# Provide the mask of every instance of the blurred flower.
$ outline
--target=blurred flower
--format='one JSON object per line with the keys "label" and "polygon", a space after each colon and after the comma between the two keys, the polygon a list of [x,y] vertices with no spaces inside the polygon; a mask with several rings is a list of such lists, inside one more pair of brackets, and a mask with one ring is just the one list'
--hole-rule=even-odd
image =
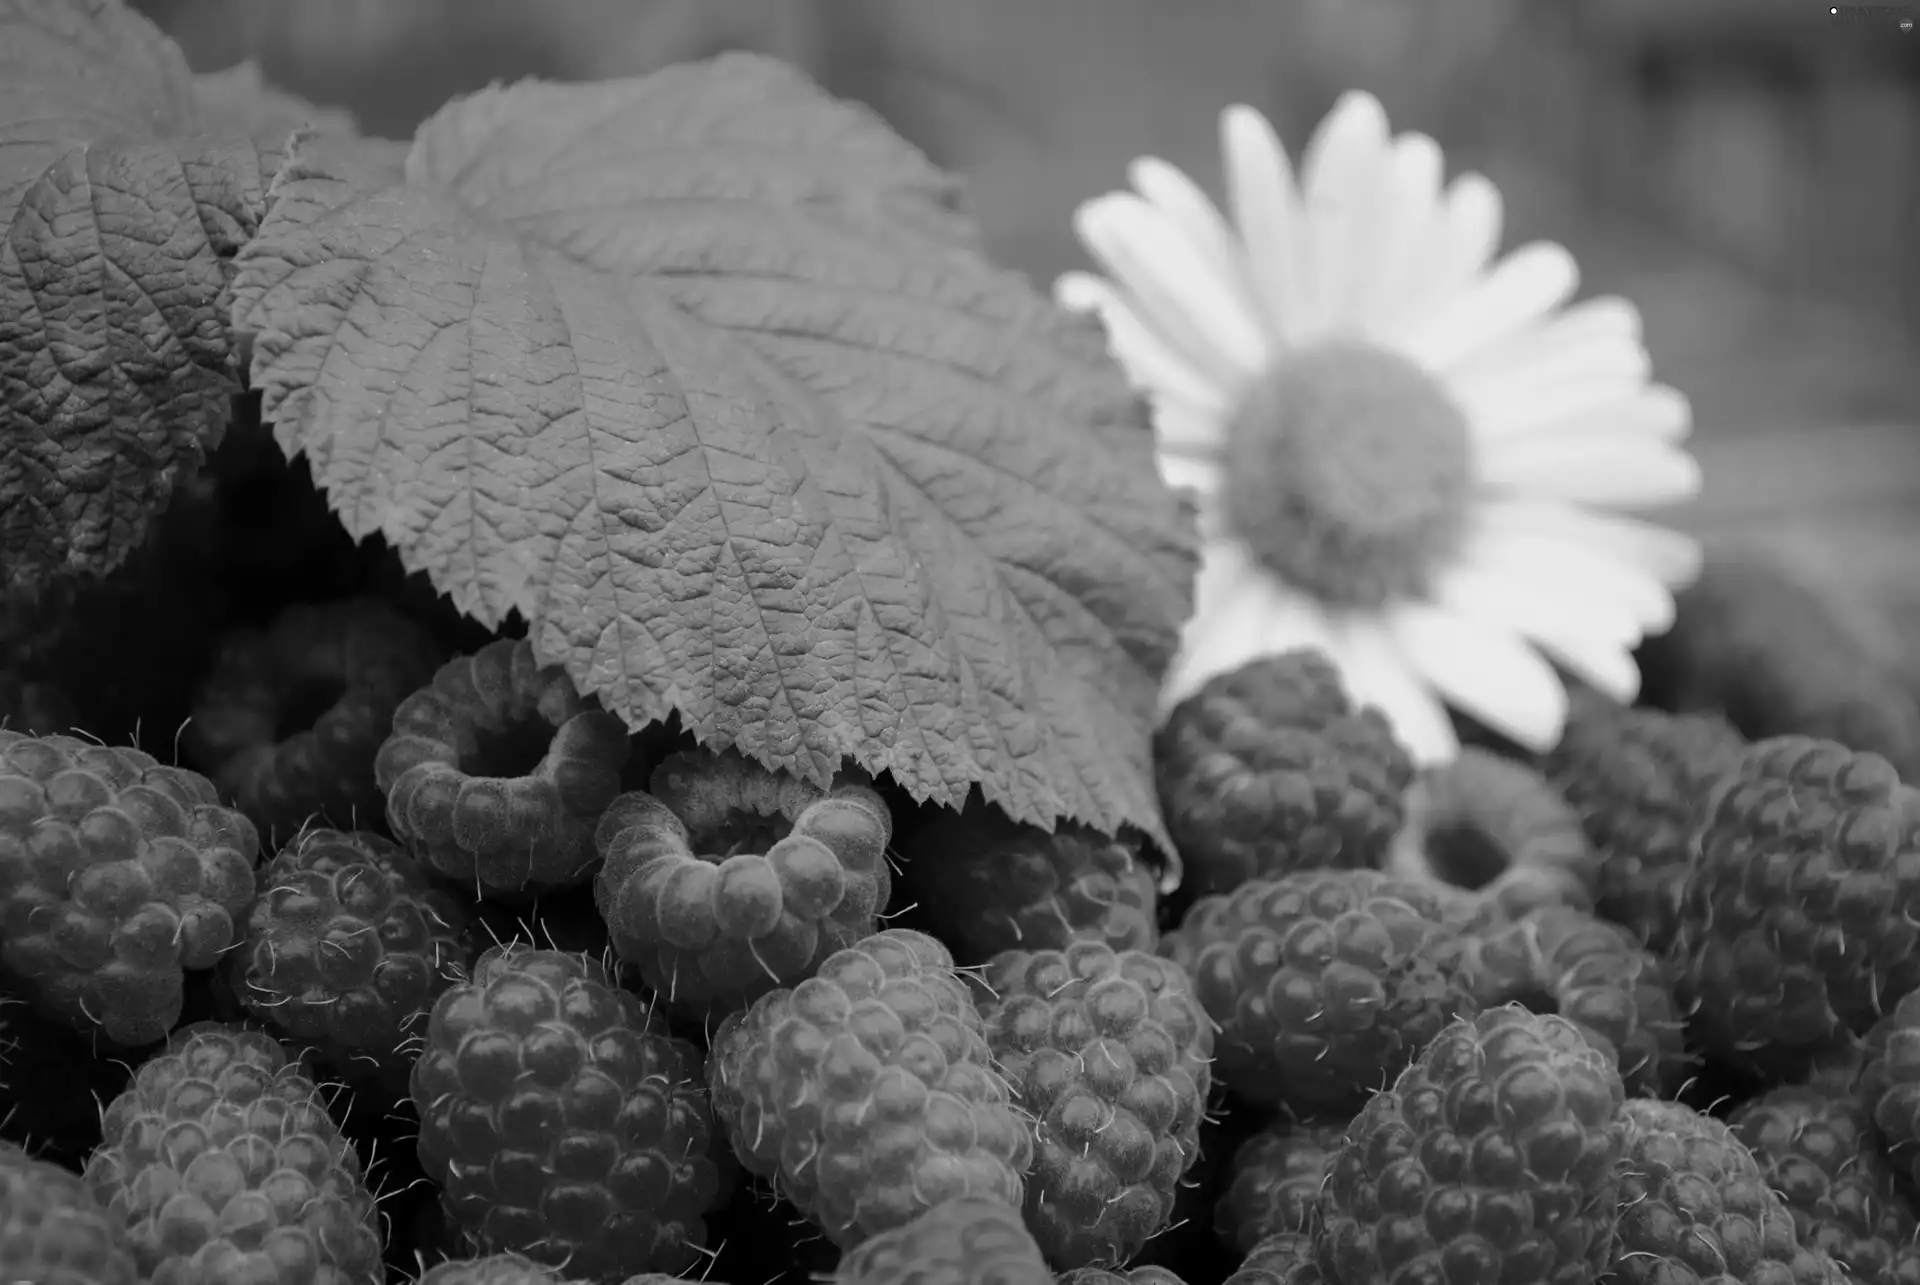
{"label": "blurred flower", "polygon": [[1688,402],[1674,390],[1651,382],[1636,308],[1611,296],[1564,307],[1578,284],[1573,258],[1558,244],[1529,243],[1496,262],[1503,212],[1497,189],[1477,174],[1444,185],[1441,149],[1421,134],[1392,137],[1379,101],[1357,92],[1341,99],[1303,153],[1298,183],[1270,124],[1252,108],[1232,107],[1221,117],[1231,224],[1185,174],[1152,157],[1134,162],[1134,192],[1105,194],[1079,209],[1076,229],[1108,278],[1070,272],[1056,286],[1063,305],[1101,313],[1116,357],[1152,401],[1162,476],[1193,495],[1204,545],[1195,606],[1162,696],[1169,707],[1215,675],[1259,656],[1314,645],[1335,658],[1356,698],[1380,707],[1422,763],[1446,762],[1458,748],[1444,702],[1536,751],[1559,740],[1568,698],[1552,662],[1624,702],[1638,693],[1634,646],[1673,624],[1673,591],[1698,573],[1699,549],[1690,537],[1609,511],[1677,502],[1696,494],[1701,475],[1681,443],[1692,425]]}

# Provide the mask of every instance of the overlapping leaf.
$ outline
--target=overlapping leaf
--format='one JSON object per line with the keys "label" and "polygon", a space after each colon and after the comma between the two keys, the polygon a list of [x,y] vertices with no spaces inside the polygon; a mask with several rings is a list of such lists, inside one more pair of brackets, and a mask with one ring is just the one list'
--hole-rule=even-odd
{"label": "overlapping leaf", "polygon": [[925,798],[958,805],[974,785],[1020,820],[1160,829],[1147,750],[1158,682],[1190,603],[1191,535],[1151,464],[1151,433],[1098,333],[982,258],[945,177],[868,112],[832,100],[784,65],[737,55],[636,80],[586,86],[518,85],[457,102],[421,128],[402,173],[359,148],[315,138],[297,146],[236,282],[236,325],[255,342],[253,375],[283,448],[304,455],[351,532],[383,535],[467,612],[490,624],[521,612],[538,649],[635,726],[676,709],[700,737],[820,780],[849,756]]}
{"label": "overlapping leaf", "polygon": [[227,288],[232,257],[259,224],[267,182],[299,106],[237,73],[196,81],[173,44],[117,0],[0,0],[0,584],[18,591],[72,573],[102,574],[120,563],[188,470],[217,442],[235,380],[230,367]]}

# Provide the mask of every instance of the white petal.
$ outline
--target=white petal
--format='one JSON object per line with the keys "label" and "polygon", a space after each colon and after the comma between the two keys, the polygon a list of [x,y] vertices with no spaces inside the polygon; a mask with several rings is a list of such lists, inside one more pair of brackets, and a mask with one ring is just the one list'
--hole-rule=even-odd
{"label": "white petal", "polygon": [[1593,555],[1625,564],[1666,587],[1677,588],[1692,583],[1699,575],[1704,555],[1698,539],[1684,533],[1627,516],[1583,510],[1570,505],[1534,499],[1484,501],[1476,507],[1475,523],[1488,542],[1545,538],[1589,550]]}
{"label": "white petal", "polygon": [[1566,584],[1543,585],[1500,574],[1497,570],[1469,565],[1454,565],[1435,576],[1430,595],[1436,603],[1458,615],[1492,624],[1519,634],[1603,692],[1625,704],[1637,696],[1639,675],[1631,653],[1641,634],[1631,614],[1595,595],[1578,593]]}
{"label": "white petal", "polygon": [[1161,211],[1206,258],[1221,278],[1244,296],[1244,256],[1233,233],[1216,206],[1193,180],[1178,168],[1156,157],[1141,157],[1132,162],[1128,173],[1138,194]]}
{"label": "white petal", "polygon": [[1390,156],[1387,116],[1377,99],[1362,92],[1345,93],[1316,131],[1303,157],[1302,177],[1307,225],[1307,241],[1321,326],[1335,331],[1353,328],[1377,263],[1375,255],[1381,189]]}
{"label": "white petal", "polygon": [[1083,271],[1063,274],[1055,284],[1055,299],[1067,310],[1098,312],[1107,330],[1110,349],[1137,387],[1156,394],[1164,394],[1217,415],[1225,415],[1231,404],[1224,390],[1152,332],[1135,311],[1108,281]]}
{"label": "white petal", "polygon": [[1218,494],[1222,481],[1222,470],[1216,462],[1161,452],[1155,457],[1162,480],[1172,489],[1194,491],[1199,498],[1208,499]]}
{"label": "white petal", "polygon": [[1355,318],[1368,335],[1378,334],[1404,315],[1406,286],[1416,271],[1415,258],[1423,252],[1441,215],[1439,203],[1444,161],[1438,143],[1423,134],[1408,134],[1394,141],[1379,199],[1384,203],[1383,216],[1374,251],[1380,265],[1355,304]]}
{"label": "white petal", "polygon": [[1530,328],[1461,362],[1446,374],[1445,382],[1476,421],[1481,437],[1498,436],[1566,416],[1569,403],[1581,410],[1580,398],[1617,400],[1641,393],[1651,372],[1649,356],[1633,333],[1638,317],[1624,301],[1597,300],[1576,306],[1543,325]]}
{"label": "white petal", "polygon": [[1420,602],[1407,602],[1389,610],[1388,625],[1412,666],[1453,703],[1491,729],[1536,752],[1546,752],[1558,742],[1566,718],[1567,696],[1563,684],[1547,663],[1511,631]]}
{"label": "white petal", "polygon": [[1202,686],[1210,677],[1233,669],[1256,657],[1316,643],[1326,632],[1324,615],[1313,601],[1284,588],[1263,572],[1238,542],[1210,541],[1201,548],[1201,566],[1195,584],[1196,611],[1183,629],[1181,650],[1163,684],[1162,705],[1165,710]]}
{"label": "white petal", "polygon": [[1214,461],[1222,448],[1227,430],[1227,421],[1220,412],[1190,403],[1182,398],[1157,392],[1152,398],[1156,445],[1161,452],[1204,461]]}
{"label": "white petal", "polygon": [[1449,762],[1458,753],[1458,742],[1451,721],[1434,693],[1420,680],[1377,614],[1357,614],[1333,619],[1333,655],[1347,683],[1351,697],[1360,704],[1377,706],[1392,724],[1396,737],[1422,767]]}
{"label": "white petal", "polygon": [[1691,405],[1685,395],[1670,387],[1656,384],[1637,389],[1632,395],[1541,422],[1533,431],[1548,433],[1619,435],[1672,444],[1682,441],[1690,434],[1692,426]]}
{"label": "white petal", "polygon": [[1090,252],[1135,301],[1143,317],[1157,333],[1224,388],[1234,388],[1263,367],[1271,345],[1234,290],[1161,212],[1133,194],[1113,193],[1083,204],[1076,213],[1076,229]]}
{"label": "white petal", "polygon": [[1534,242],[1515,250],[1486,275],[1431,312],[1421,323],[1400,335],[1398,342],[1412,358],[1432,369],[1445,370],[1487,345],[1496,343],[1566,302],[1578,285],[1578,268],[1569,251],[1556,243]]}
{"label": "white petal", "polygon": [[[1632,303],[1618,296],[1599,296],[1575,303],[1535,327],[1522,330],[1501,343],[1489,345],[1460,362],[1449,375],[1461,380],[1525,368],[1593,347],[1643,349],[1640,314]],[[1621,357],[1594,358],[1603,364],[1621,362]]]}
{"label": "white petal", "polygon": [[1503,228],[1503,207],[1498,189],[1481,174],[1466,174],[1455,180],[1444,197],[1438,219],[1429,227],[1427,239],[1402,287],[1402,315],[1394,334],[1408,335],[1438,309],[1478,278],[1497,251]]}
{"label": "white petal", "polygon": [[1558,432],[1517,435],[1485,451],[1476,468],[1483,487],[1605,506],[1630,508],[1675,503],[1697,495],[1703,478],[1697,461],[1684,451],[1638,435]]}
{"label": "white petal", "polygon": [[1316,310],[1300,260],[1303,225],[1289,159],[1266,118],[1250,106],[1233,106],[1221,114],[1221,138],[1231,210],[1247,254],[1254,292],[1260,301],[1273,334],[1290,343]]}
{"label": "white petal", "polygon": [[1594,415],[1631,397],[1636,389],[1634,381],[1616,376],[1599,375],[1583,377],[1529,390],[1523,386],[1461,388],[1456,390],[1457,404],[1469,419],[1475,444],[1489,451],[1510,440],[1539,436],[1544,426]]}
{"label": "white petal", "polygon": [[1533,527],[1515,519],[1506,505],[1496,502],[1479,506],[1457,556],[1460,563],[1495,569],[1526,583],[1540,586],[1571,585],[1580,593],[1593,595],[1630,614],[1645,635],[1662,633],[1673,625],[1675,610],[1673,596],[1654,573],[1604,545],[1579,538],[1578,529],[1557,532],[1547,527]]}

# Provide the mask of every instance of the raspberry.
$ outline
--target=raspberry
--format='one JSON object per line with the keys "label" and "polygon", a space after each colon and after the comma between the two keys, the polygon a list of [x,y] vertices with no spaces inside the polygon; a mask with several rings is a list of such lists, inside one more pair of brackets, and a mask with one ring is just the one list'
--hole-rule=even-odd
{"label": "raspberry", "polygon": [[1648,697],[1666,708],[1723,712],[1748,738],[1759,739],[1795,735],[1832,740],[1855,750],[1880,754],[1904,774],[1920,774],[1920,703],[1893,666],[1884,661],[1840,604],[1772,559],[1755,551],[1720,551],[1707,564],[1698,580],[1678,597],[1676,625],[1663,637],[1649,640],[1642,666],[1649,676]]}
{"label": "raspberry", "polygon": [[59,1166],[36,1159],[12,1143],[0,1142],[0,1281],[37,1285],[136,1285],[141,1279],[120,1227],[112,1221],[80,1178]]}
{"label": "raspberry", "polygon": [[1377,708],[1355,709],[1331,660],[1317,651],[1302,650],[1260,659],[1215,677],[1173,709],[1155,737],[1154,752],[1159,795],[1170,836],[1189,870],[1187,881],[1199,894],[1224,893],[1248,880],[1314,868],[1370,868],[1378,865],[1403,820],[1402,798],[1415,776],[1412,761]]}
{"label": "raspberry", "polygon": [[1618,1225],[1608,1280],[1628,1285],[1842,1285],[1845,1280],[1827,1255],[1800,1243],[1793,1218],[1742,1141],[1723,1123],[1677,1103],[1638,1098],[1624,1103],[1625,1147],[1619,1170]]}
{"label": "raspberry", "polygon": [[1026,1181],[1026,1220],[1048,1261],[1062,1268],[1123,1263],[1170,1221],[1177,1185],[1199,1155],[1198,1129],[1207,1103],[1213,1028],[1178,964],[1138,951],[1117,952],[1098,942],[1081,941],[1062,950],[999,953],[986,966],[981,1011],[991,1051],[1014,1090],[1016,1102],[1035,1119],[1034,1159]]}
{"label": "raspberry", "polygon": [[1281,1117],[1238,1146],[1229,1168],[1226,1188],[1214,1208],[1214,1226],[1219,1239],[1242,1255],[1252,1254],[1261,1243],[1280,1233],[1308,1232],[1326,1170],[1345,1135],[1345,1126],[1302,1124]]}
{"label": "raspberry", "polygon": [[1691,861],[1691,844],[1715,779],[1736,765],[1745,743],[1729,725],[1714,717],[1669,715],[1652,709],[1624,708],[1590,690],[1576,690],[1562,740],[1544,762],[1544,771],[1580,817],[1591,845],[1599,856],[1598,913],[1633,930],[1653,951],[1665,953],[1676,930],[1681,883]]}
{"label": "raspberry", "polygon": [[1588,842],[1579,818],[1556,788],[1532,769],[1483,749],[1468,747],[1449,763],[1424,773],[1408,794],[1406,823],[1393,843],[1387,869],[1404,879],[1423,879],[1468,891],[1481,914],[1514,919],[1539,906],[1562,905],[1591,910],[1599,877],[1599,858]]}
{"label": "raspberry", "polygon": [[775,1181],[783,1195],[842,1248],[910,1222],[930,1207],[964,1196],[991,1197],[1019,1210],[1023,1197],[1022,1177],[1033,1161],[1033,1134],[1010,1102],[1010,1089],[994,1069],[982,1021],[943,944],[912,930],[885,930],[825,959],[814,976],[793,989],[777,989],[723,1019],[713,1038],[707,1069],[715,1106],[741,1162],[754,1174]]}
{"label": "raspberry", "polygon": [[260,895],[249,914],[242,944],[233,957],[234,985],[242,1004],[289,1035],[318,1047],[339,1069],[352,1075],[362,1061],[403,1084],[413,1059],[404,1044],[442,991],[465,972],[467,913],[458,901],[431,885],[424,873],[391,842],[371,833],[316,830],[303,833],[259,872]]}
{"label": "raspberry", "polygon": [[428,685],[405,698],[394,712],[391,733],[375,757],[375,782],[387,801],[386,817],[394,836],[441,874],[496,897],[533,894],[582,884],[595,861],[593,826],[620,790],[620,775],[631,749],[623,723],[578,694],[560,666],[539,666],[529,641],[497,641],[442,665]]}
{"label": "raspberry", "polygon": [[1734,1110],[1727,1123],[1753,1155],[1766,1182],[1790,1211],[1800,1245],[1829,1255],[1862,1285],[1900,1285],[1903,1252],[1915,1237],[1917,1223],[1894,1169],[1879,1152],[1867,1106],[1855,1097],[1812,1086],[1792,1086],[1767,1091]]}
{"label": "raspberry", "polygon": [[161,765],[139,749],[105,747],[64,736],[35,738],[0,730],[0,966],[20,979],[44,1013],[81,1031],[97,1029],[114,1043],[134,1047],[159,1041],[181,1017],[183,970],[209,969],[236,940],[240,919],[253,900],[258,834],[244,815],[220,806],[213,785],[197,773]]}
{"label": "raspberry", "polygon": [[507,1253],[472,1259],[443,1262],[426,1271],[415,1285],[569,1285],[568,1279],[519,1254]]}
{"label": "raspberry", "polygon": [[412,1080],[412,1099],[420,1115],[419,1160],[439,1184],[448,1217],[480,1253],[515,1251],[578,1276],[596,1278],[688,1267],[705,1244],[705,1217],[724,1197],[727,1172],[719,1166],[696,1048],[666,1034],[660,1018],[585,956],[515,945],[490,948],[476,963],[471,982],[446,990],[436,1002]]}
{"label": "raspberry", "polygon": [[263,834],[286,839],[315,815],[338,826],[374,823],[383,813],[385,800],[370,770],[401,700],[431,678],[440,657],[423,631],[394,609],[375,599],[360,598],[325,604],[300,604],[283,611],[266,629],[232,631],[224,639],[201,686],[181,745]]}
{"label": "raspberry", "polygon": [[1867,1032],[1882,1011],[1920,985],[1920,791],[1903,785],[1885,760],[1828,742],[1780,737],[1753,745],[1715,791],[1699,843],[1699,857],[1685,880],[1677,951],[1684,988],[1693,1002],[1689,1028],[1706,1052],[1731,1064],[1758,1064],[1762,1069],[1801,1066],[1809,1055]]}
{"label": "raspberry", "polygon": [[605,861],[593,889],[616,953],[637,967],[644,982],[684,1010],[710,1017],[734,1011],[774,988],[802,981],[827,957],[871,932],[892,891],[886,855],[892,832],[888,808],[869,786],[844,778],[825,791],[735,755],[701,751],[670,756],[653,772],[649,792],[630,792],[615,799],[599,823],[594,844]]}
{"label": "raspberry", "polygon": [[1920,992],[1913,992],[1904,998],[1871,1029],[1867,1040],[1860,1089],[1865,1105],[1871,1114],[1890,1157],[1909,1171],[1916,1185],[1920,1185]]}
{"label": "raspberry", "polygon": [[1541,908],[1512,924],[1498,925],[1463,942],[1461,969],[1477,1004],[1485,1008],[1517,1002],[1535,1012],[1556,1014],[1573,1022],[1591,1042],[1614,1058],[1630,1095],[1662,1096],[1679,1085],[1686,1069],[1685,1030],[1676,1010],[1671,979],[1664,962],[1644,949],[1629,931],[1567,906]]}
{"label": "raspberry", "polygon": [[1324,1280],[1315,1257],[1314,1241],[1310,1235],[1302,1232],[1281,1232],[1265,1238],[1248,1253],[1239,1270],[1228,1277],[1224,1285],[1323,1285]]}
{"label": "raspberry", "polygon": [[844,1255],[833,1277],[834,1285],[893,1285],[911,1280],[916,1285],[1054,1285],[1054,1278],[1014,1206],[980,1195],[961,1195],[930,1206],[910,1220],[875,1235]]}
{"label": "raspberry", "polygon": [[1059,1275],[1056,1279],[1056,1285],[1186,1285],[1181,1277],[1164,1267],[1148,1265],[1128,1270],[1094,1266],[1074,1268]]}
{"label": "raspberry", "polygon": [[1506,1006],[1458,1021],[1440,1033],[1392,1087],[1368,1101],[1331,1164],[1320,1206],[1325,1225],[1315,1247],[1320,1270],[1332,1285],[1370,1285],[1388,1279],[1556,1282],[1592,1281],[1609,1263],[1625,1129],[1618,1115],[1625,1094],[1618,1073],[1569,1021]]}
{"label": "raspberry", "polygon": [[272,1038],[256,1031],[202,1023],[176,1033],[167,1050],[140,1067],[131,1086],[103,1113],[101,1145],[87,1165],[86,1180],[94,1195],[123,1228],[149,1285],[360,1285],[381,1278],[381,1248],[374,1202],[362,1179],[360,1160],[329,1116],[314,1083]]}
{"label": "raspberry", "polygon": [[927,920],[965,963],[978,963],[1003,950],[1058,950],[1079,939],[1099,941],[1115,950],[1152,949],[1157,940],[1154,876],[1140,859],[1137,842],[1111,839],[1072,825],[1061,825],[1053,834],[1012,821],[996,809],[977,800],[960,813],[944,813],[917,832],[907,848],[903,879]]}
{"label": "raspberry", "polygon": [[1355,1106],[1398,1074],[1449,1021],[1473,1006],[1448,964],[1455,937],[1437,889],[1370,871],[1322,870],[1247,882],[1227,895],[1202,898],[1190,908],[1180,928],[1162,942],[1162,953],[1184,964],[1201,1002],[1218,1027],[1214,1073],[1230,1091],[1251,1103],[1288,1105],[1303,1112]]}

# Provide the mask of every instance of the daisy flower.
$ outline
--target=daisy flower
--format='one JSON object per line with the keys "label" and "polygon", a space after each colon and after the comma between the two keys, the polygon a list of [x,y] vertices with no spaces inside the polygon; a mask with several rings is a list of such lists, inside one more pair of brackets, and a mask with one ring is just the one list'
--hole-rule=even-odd
{"label": "daisy flower", "polygon": [[1168,708],[1215,676],[1263,655],[1316,646],[1335,660],[1355,698],[1382,709],[1419,762],[1444,763],[1458,750],[1447,704],[1535,751],[1557,743],[1568,707],[1561,669],[1625,702],[1639,689],[1633,647],[1673,624],[1675,591],[1698,573],[1701,552],[1692,538],[1617,512],[1682,501],[1698,492],[1700,471],[1681,444],[1692,424],[1689,403],[1673,389],[1652,383],[1637,310],[1623,298],[1597,297],[1569,306],[1578,270],[1563,246],[1532,242],[1497,260],[1503,205],[1491,182],[1469,173],[1444,186],[1441,149],[1422,134],[1392,136],[1378,100],[1356,92],[1340,100],[1303,153],[1298,180],[1270,124],[1254,109],[1233,106],[1221,116],[1230,219],[1181,171],[1152,157],[1134,162],[1132,192],[1106,194],[1079,208],[1075,228],[1106,277],[1069,272],[1055,288],[1061,304],[1102,316],[1113,353],[1152,403],[1161,474],[1194,501],[1203,545],[1195,605],[1162,695]]}

